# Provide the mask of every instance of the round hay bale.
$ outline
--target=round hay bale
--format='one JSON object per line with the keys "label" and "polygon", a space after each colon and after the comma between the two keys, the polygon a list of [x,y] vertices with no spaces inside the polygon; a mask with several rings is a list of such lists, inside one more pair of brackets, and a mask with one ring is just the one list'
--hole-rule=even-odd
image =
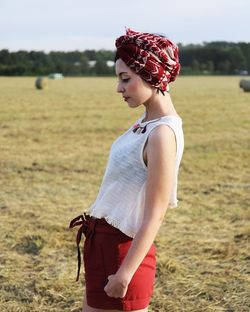
{"label": "round hay bale", "polygon": [[241,79],[239,83],[239,87],[242,88],[243,88],[243,86],[246,80],[245,79]]}
{"label": "round hay bale", "polygon": [[35,87],[40,90],[41,90],[45,88],[47,84],[45,78],[39,77],[38,77],[35,82]]}
{"label": "round hay bale", "polygon": [[250,92],[250,80],[241,79],[239,84],[240,88],[241,88],[246,92]]}

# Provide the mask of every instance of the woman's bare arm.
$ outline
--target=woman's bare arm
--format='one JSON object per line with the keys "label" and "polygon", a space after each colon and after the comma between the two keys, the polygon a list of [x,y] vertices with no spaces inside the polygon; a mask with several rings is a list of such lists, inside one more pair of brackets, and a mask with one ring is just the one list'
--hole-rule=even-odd
{"label": "woman's bare arm", "polygon": [[109,281],[105,287],[105,290],[108,295],[112,297],[124,297],[126,293],[128,285],[137,269],[149,250],[155,238],[163,219],[168,206],[175,172],[175,167],[176,147],[175,136],[171,128],[165,125],[159,125],[149,136],[147,147],[147,163],[148,171],[146,185],[145,210],[142,225],[137,233],[123,262],[116,274],[109,277]]}

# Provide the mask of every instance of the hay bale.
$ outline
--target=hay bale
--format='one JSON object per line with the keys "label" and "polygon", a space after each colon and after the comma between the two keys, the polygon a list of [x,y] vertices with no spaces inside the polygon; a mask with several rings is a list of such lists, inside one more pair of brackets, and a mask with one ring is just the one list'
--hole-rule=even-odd
{"label": "hay bale", "polygon": [[40,90],[41,90],[45,88],[47,84],[45,78],[39,77],[38,77],[35,82],[35,87]]}
{"label": "hay bale", "polygon": [[240,88],[241,88],[246,92],[250,92],[250,80],[241,79],[239,84]]}

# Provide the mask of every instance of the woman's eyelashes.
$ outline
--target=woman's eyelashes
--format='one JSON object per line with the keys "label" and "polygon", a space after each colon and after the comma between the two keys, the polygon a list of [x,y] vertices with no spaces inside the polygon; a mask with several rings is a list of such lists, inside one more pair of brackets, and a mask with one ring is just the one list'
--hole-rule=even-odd
{"label": "woman's eyelashes", "polygon": [[130,79],[131,78],[123,78],[122,81],[123,82],[127,83]]}
{"label": "woman's eyelashes", "polygon": [[130,77],[126,75],[119,75],[118,80],[125,83],[129,81],[131,77]]}

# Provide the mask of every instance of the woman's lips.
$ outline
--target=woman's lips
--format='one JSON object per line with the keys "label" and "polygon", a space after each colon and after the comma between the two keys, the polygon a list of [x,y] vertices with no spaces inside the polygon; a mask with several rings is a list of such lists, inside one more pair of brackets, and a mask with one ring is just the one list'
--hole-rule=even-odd
{"label": "woman's lips", "polygon": [[123,98],[126,102],[129,98],[130,97],[125,97],[125,96]]}

